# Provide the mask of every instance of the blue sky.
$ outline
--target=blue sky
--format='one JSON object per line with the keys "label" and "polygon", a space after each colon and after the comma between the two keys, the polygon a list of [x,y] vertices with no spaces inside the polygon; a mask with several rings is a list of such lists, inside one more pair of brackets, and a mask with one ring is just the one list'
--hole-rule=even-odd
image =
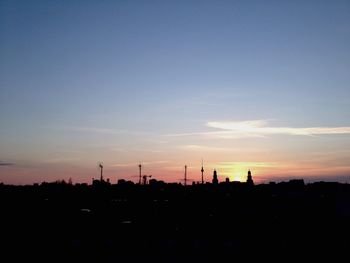
{"label": "blue sky", "polygon": [[[209,170],[215,166],[220,167],[219,161],[230,163],[232,168],[237,163],[266,163],[266,155],[272,155],[280,165],[278,173],[269,169],[256,172],[268,178],[269,174],[300,176],[299,172],[292,172],[290,160],[297,166],[312,155],[327,152],[331,158],[321,162],[332,167],[339,162],[333,169],[322,170],[314,163],[315,170],[309,175],[345,176],[350,175],[348,131],[350,116],[350,3],[346,1],[0,1],[0,162],[13,164],[0,166],[0,181],[22,183],[66,177],[71,173],[80,181],[90,181],[98,161],[104,160],[112,178],[117,178],[134,173],[136,163],[143,161],[165,178],[175,178],[173,168],[188,162],[197,170],[202,156],[207,157]],[[309,128],[316,127],[344,127],[342,134],[295,135],[258,132],[259,136],[244,129],[245,135],[233,138],[201,137],[204,133],[218,128],[210,127],[209,122],[241,122],[259,120],[269,127]],[[246,153],[231,153],[231,149],[245,149]],[[270,154],[253,154],[262,150]],[[226,175],[230,172],[224,167],[222,173]],[[284,172],[287,166],[290,172]]]}

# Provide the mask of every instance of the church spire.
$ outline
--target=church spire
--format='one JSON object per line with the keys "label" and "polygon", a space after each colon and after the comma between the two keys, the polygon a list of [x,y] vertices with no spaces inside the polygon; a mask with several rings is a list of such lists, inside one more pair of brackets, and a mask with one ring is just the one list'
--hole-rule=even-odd
{"label": "church spire", "polygon": [[202,161],[201,174],[201,183],[204,184],[204,173],[203,162],[203,158]]}
{"label": "church spire", "polygon": [[254,185],[254,184],[252,177],[251,172],[252,171],[248,170],[248,174],[246,183],[248,183],[246,184],[251,186]]}
{"label": "church spire", "polygon": [[214,184],[218,184],[217,172],[214,168],[212,183]]}

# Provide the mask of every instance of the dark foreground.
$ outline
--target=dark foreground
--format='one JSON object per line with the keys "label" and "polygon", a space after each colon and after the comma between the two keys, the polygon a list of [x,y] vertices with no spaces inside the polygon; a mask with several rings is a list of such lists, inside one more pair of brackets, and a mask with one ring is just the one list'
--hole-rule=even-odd
{"label": "dark foreground", "polygon": [[330,262],[347,262],[350,245],[350,186],[345,184],[319,183],[304,185],[299,182],[281,184],[261,185],[250,187],[244,184],[197,185],[188,187],[172,184],[159,184],[143,186],[127,184],[89,186],[85,185],[49,184],[21,187],[0,185],[1,225],[1,262],[177,262],[239,262],[254,259],[261,261],[268,259],[281,262],[289,260],[297,261],[324,259]]}

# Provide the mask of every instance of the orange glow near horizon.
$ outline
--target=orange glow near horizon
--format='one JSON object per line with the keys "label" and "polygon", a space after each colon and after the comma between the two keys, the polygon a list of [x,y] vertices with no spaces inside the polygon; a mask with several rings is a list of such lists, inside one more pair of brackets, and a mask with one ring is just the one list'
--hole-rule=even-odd
{"label": "orange glow near horizon", "polygon": [[[339,165],[329,166],[325,164],[302,162],[243,162],[232,162],[228,161],[222,162],[208,162],[204,163],[204,177],[206,182],[211,182],[213,174],[213,169],[217,170],[219,181],[222,182],[227,178],[231,181],[237,181],[246,182],[248,169],[252,171],[253,180],[257,183],[264,183],[277,180],[288,180],[291,178],[302,178],[306,180],[309,178],[327,178],[331,180],[333,176],[343,177],[346,182],[350,171],[350,166]],[[47,166],[29,166],[25,167],[15,166],[2,167],[2,171],[5,176],[0,177],[0,182],[7,184],[28,184],[53,181],[72,178],[74,183],[91,183],[92,178],[98,178],[98,170],[95,165],[85,166],[75,166],[67,164],[58,167],[51,164]],[[152,175],[152,178],[169,182],[183,182],[184,174],[184,165],[177,160],[165,162],[155,161],[144,162],[143,167],[142,174]],[[116,164],[112,162],[104,162],[104,178],[110,178],[112,183],[116,183],[120,179],[130,180],[134,182],[138,182],[138,163],[122,163]],[[200,182],[201,178],[200,167],[200,163],[196,162],[192,162],[196,164],[188,163],[187,179],[191,182]]]}
{"label": "orange glow near horizon", "polygon": [[221,176],[222,180],[226,180],[224,179],[229,177],[230,181],[238,181],[242,182],[246,181],[247,177],[248,170],[251,170],[253,174],[253,178],[259,179],[258,178],[257,174],[258,175],[265,171],[266,172],[268,168],[274,167],[277,165],[272,163],[254,162],[224,162],[218,164],[218,168],[219,176]]}

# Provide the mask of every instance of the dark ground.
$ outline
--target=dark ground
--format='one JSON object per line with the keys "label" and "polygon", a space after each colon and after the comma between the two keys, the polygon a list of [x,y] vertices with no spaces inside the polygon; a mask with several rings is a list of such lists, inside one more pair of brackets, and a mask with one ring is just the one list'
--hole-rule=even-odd
{"label": "dark ground", "polygon": [[185,187],[175,184],[158,184],[143,186],[129,184],[89,186],[85,185],[51,184],[43,184],[35,186],[12,186],[0,185],[1,232],[0,239],[2,262],[180,262],[240,262],[254,259],[284,262],[288,260],[298,261],[322,259],[332,262],[348,262],[347,258],[350,250],[350,186],[345,184],[329,183],[317,183],[305,185],[299,182],[251,186],[243,184],[198,185]]}

